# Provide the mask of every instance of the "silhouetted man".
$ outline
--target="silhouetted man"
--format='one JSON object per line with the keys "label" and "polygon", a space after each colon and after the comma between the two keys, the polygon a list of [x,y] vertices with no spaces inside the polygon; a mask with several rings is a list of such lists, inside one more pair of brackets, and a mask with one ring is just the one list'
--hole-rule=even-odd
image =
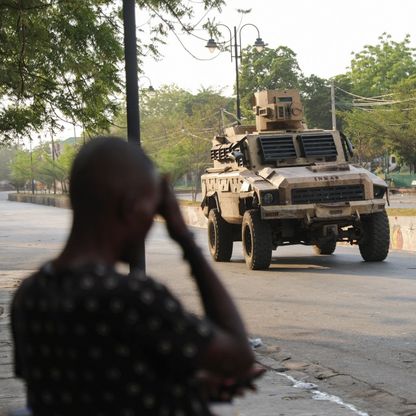
{"label": "silhouetted man", "polygon": [[[140,149],[119,139],[104,137],[92,140],[81,149],[73,164],[70,183],[70,196],[73,212],[73,222],[70,236],[61,254],[23,282],[15,294],[12,307],[12,328],[14,337],[16,375],[26,381],[28,404],[35,416],[64,415],[119,415],[123,416],[144,415],[211,415],[198,378],[203,372],[217,395],[232,394],[242,379],[248,381],[252,375],[253,357],[241,319],[229,295],[195,243],[183,220],[176,200],[166,180],[160,180],[152,164]],[[137,263],[137,256],[157,213],[163,216],[171,238],[179,244],[190,267],[204,306],[205,317],[200,319],[187,312],[165,286],[137,271],[128,276],[118,273],[114,267],[117,262]]]}

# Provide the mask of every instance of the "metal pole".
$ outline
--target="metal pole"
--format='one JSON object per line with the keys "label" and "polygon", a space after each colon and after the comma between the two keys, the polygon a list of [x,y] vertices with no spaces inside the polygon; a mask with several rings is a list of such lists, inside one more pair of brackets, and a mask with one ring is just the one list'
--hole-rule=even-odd
{"label": "metal pole", "polygon": [[236,83],[236,113],[237,121],[238,125],[241,125],[241,117],[240,98],[239,84],[238,63],[238,59],[241,58],[238,53],[238,48],[237,29],[235,25],[234,27],[234,47],[235,61]]}
{"label": "metal pole", "polygon": [[56,181],[55,174],[56,176],[55,161],[55,147],[53,135],[53,130],[50,131],[51,137],[51,142],[52,154],[53,172],[53,193],[56,194]]}
{"label": "metal pole", "polygon": [[73,124],[74,139],[74,142],[75,146],[77,142],[76,137],[76,126],[74,122]]}
{"label": "metal pole", "polygon": [[332,80],[331,83],[331,105],[332,123],[332,130],[337,130],[336,120],[336,116],[335,97],[335,87],[334,80]]}
{"label": "metal pole", "polygon": [[[127,117],[127,129],[129,142],[140,146],[140,127],[139,104],[138,79],[137,70],[137,44],[136,33],[135,10],[135,0],[123,0],[124,41],[125,59],[126,89]],[[139,253],[137,264],[130,264],[130,270],[135,269],[139,269],[145,272],[145,248],[144,244]]]}
{"label": "metal pole", "polygon": [[31,137],[29,138],[30,144],[30,155],[31,173],[31,190],[32,194],[35,194],[35,188],[34,177],[33,162],[32,145],[32,139]]}

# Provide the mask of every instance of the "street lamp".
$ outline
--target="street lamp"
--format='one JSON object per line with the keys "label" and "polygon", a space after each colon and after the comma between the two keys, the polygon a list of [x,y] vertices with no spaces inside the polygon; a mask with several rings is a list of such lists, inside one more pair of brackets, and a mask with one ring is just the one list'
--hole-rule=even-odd
{"label": "street lamp", "polygon": [[[126,99],[127,121],[127,132],[128,142],[137,146],[141,146],[140,123],[139,100],[138,78],[137,71],[138,64],[137,59],[137,43],[136,32],[135,9],[136,4],[135,0],[123,0],[123,15],[124,37],[125,70],[126,76]],[[137,261],[130,263],[130,271],[137,269],[145,272],[145,248],[143,244],[139,251]]]}
{"label": "street lamp", "polygon": [[147,89],[148,92],[154,92],[155,90],[149,77],[145,75],[142,75],[138,77],[138,79],[139,83],[141,79],[146,79],[149,83],[149,87]]}
{"label": "street lamp", "polygon": [[[238,31],[236,26],[233,27],[234,36],[232,35],[232,31],[227,25],[223,24],[217,24],[216,27],[225,27],[229,31],[230,39],[229,37],[231,60],[235,59],[236,91],[236,116],[238,124],[241,124],[241,115],[240,96],[239,85],[238,64],[238,60],[242,58],[242,48],[241,33],[244,27],[250,26],[254,27],[257,31],[257,38],[253,45],[259,53],[262,51],[266,45],[260,36],[260,32],[257,26],[251,23],[247,23],[242,26]],[[205,47],[212,53],[219,49],[220,49],[216,41],[212,38],[210,38],[207,43]]]}

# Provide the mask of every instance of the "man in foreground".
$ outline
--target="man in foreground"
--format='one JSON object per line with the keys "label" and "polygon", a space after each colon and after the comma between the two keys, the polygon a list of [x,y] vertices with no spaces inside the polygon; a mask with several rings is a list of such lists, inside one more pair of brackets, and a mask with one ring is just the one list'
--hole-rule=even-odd
{"label": "man in foreground", "polygon": [[[183,220],[176,200],[166,180],[159,179],[151,163],[139,148],[118,139],[105,137],[93,140],[83,147],[74,161],[71,175],[70,196],[73,213],[73,224],[69,238],[61,254],[23,282],[15,294],[12,307],[12,329],[14,338],[16,375],[24,379],[27,386],[28,406],[35,416],[62,415],[125,415],[211,415],[208,405],[209,395],[213,392],[216,398],[229,397],[240,387],[248,385],[257,372],[252,370],[253,357],[241,319],[229,295],[195,243]],[[140,250],[156,214],[163,216],[171,238],[179,244],[190,267],[204,307],[205,317],[201,320],[185,311],[178,300],[161,284],[137,271],[128,276],[116,272],[115,266],[119,261],[137,265]],[[215,389],[208,394],[200,387],[202,377]]]}

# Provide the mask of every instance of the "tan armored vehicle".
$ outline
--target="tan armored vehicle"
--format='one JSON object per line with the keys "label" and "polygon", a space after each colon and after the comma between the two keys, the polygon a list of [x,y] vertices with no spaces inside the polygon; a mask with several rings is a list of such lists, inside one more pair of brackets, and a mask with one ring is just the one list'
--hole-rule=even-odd
{"label": "tan armored vehicle", "polygon": [[251,269],[267,269],[271,262],[272,253],[278,246],[298,244],[313,245],[318,254],[333,254],[338,241],[358,245],[364,261],[381,261],[386,258],[389,248],[389,226],[385,208],[388,184],[368,171],[348,163],[352,156],[352,146],[343,134],[335,130],[307,129],[303,122],[303,109],[298,90],[281,91],[262,91],[255,94],[256,126],[238,126],[226,129],[225,134],[214,138],[211,153],[213,164],[202,177],[203,210],[208,219],[208,239],[211,255],[215,261],[231,261],[234,241],[242,241],[243,251],[247,266]]}

